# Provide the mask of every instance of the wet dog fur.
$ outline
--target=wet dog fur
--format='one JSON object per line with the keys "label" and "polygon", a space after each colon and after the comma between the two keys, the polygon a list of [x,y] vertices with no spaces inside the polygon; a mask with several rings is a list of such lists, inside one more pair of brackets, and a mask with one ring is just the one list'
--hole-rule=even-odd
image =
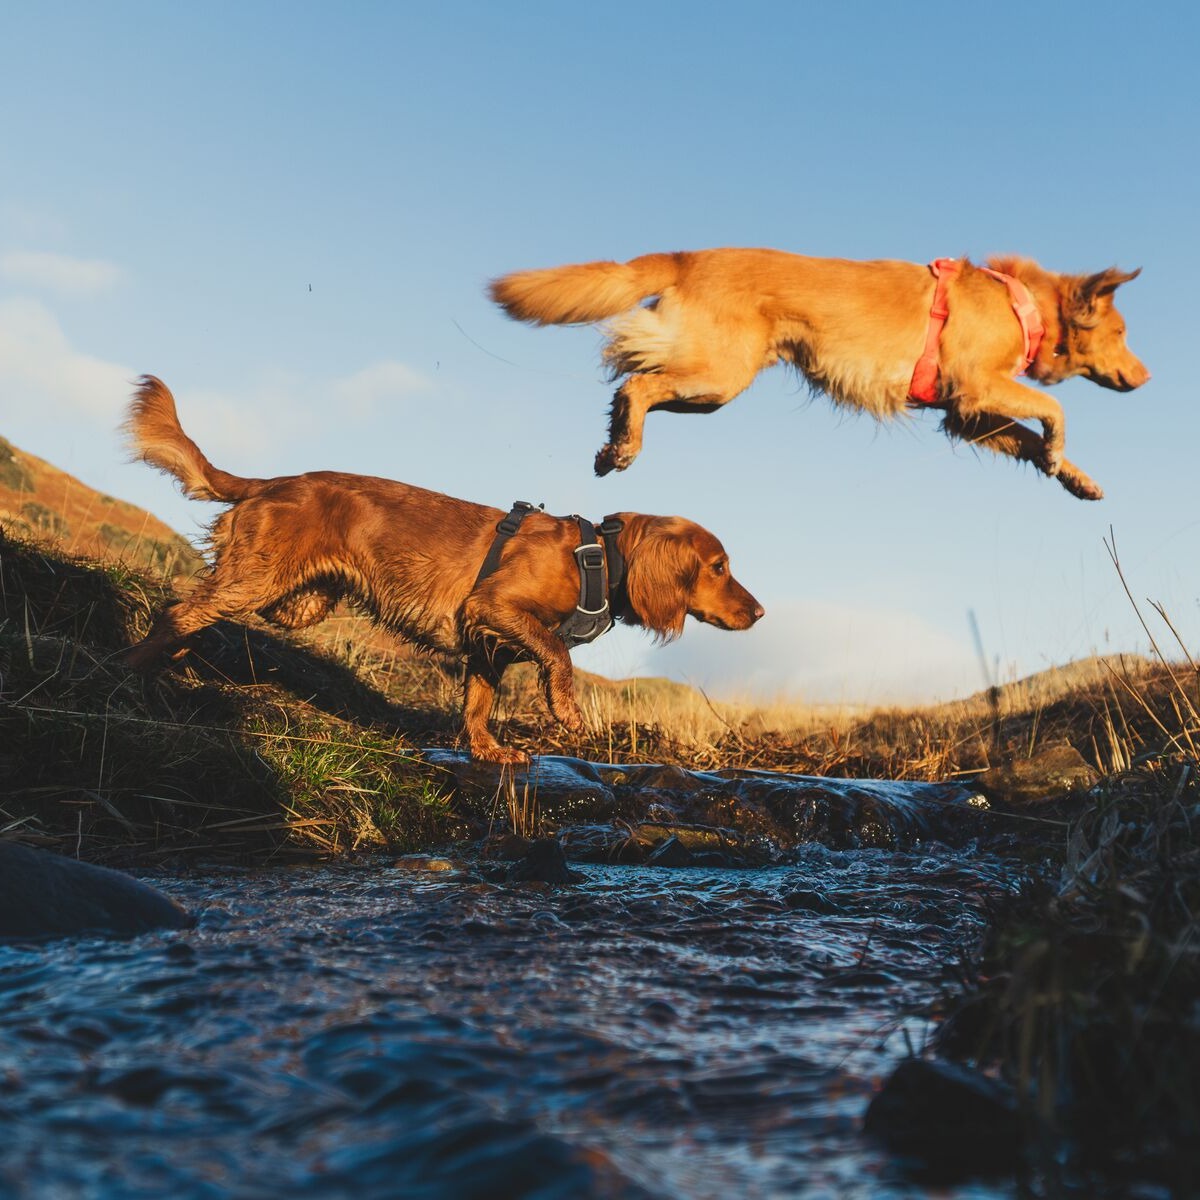
{"label": "wet dog fur", "polygon": [[[296,629],[319,623],[344,598],[366,612],[376,623],[420,646],[465,657],[464,727],[471,756],[496,763],[521,763],[529,757],[498,742],[487,725],[501,676],[514,660],[535,661],[552,714],[572,733],[583,729],[567,647],[553,631],[575,609],[579,595],[577,522],[534,511],[506,543],[497,569],[476,586],[476,578],[505,512],[391,480],[336,472],[317,472],[274,478],[243,478],[214,467],[180,426],[173,397],[161,380],[144,375],[133,398],[125,427],[134,455],[177,479],[187,496],[229,504],[210,526],[211,568],[188,595],[159,613],[148,636],[125,652],[128,665],[148,671],[166,654],[185,654],[189,637],[222,618],[243,621],[255,615],[283,628]],[[618,547],[625,561],[625,580],[613,603],[616,619],[646,628],[663,641],[680,636],[687,615],[723,629],[748,629],[764,610],[730,573],[727,555],[714,534],[683,518],[619,512]]]}

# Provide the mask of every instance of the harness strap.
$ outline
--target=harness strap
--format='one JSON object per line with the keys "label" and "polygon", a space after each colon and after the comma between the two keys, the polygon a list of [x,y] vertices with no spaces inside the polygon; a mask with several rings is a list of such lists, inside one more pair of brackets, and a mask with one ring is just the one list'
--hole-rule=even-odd
{"label": "harness strap", "polygon": [[1011,306],[1020,323],[1023,336],[1023,350],[1025,361],[1023,371],[1027,371],[1037,355],[1045,332],[1044,322],[1030,291],[1024,283],[1012,276],[982,266],[982,271],[997,280],[1004,283],[1009,293]]}
{"label": "harness strap", "polygon": [[[624,524],[611,514],[597,527],[604,544],[597,539],[597,528],[587,519],[574,515],[580,531],[580,543],[574,552],[580,576],[580,592],[576,609],[563,621],[555,632],[570,647],[592,641],[611,628],[614,622],[610,598],[615,595],[624,578],[624,560],[616,540]],[[504,545],[518,530],[526,515],[538,509],[527,502],[517,501],[510,512],[497,524],[497,531],[474,584],[475,588],[498,567]]]}
{"label": "harness strap", "polygon": [[914,369],[909,391],[909,398],[920,403],[930,404],[937,400],[939,345],[943,328],[949,315],[946,293],[949,280],[957,275],[962,267],[959,260],[943,258],[929,264],[929,268],[937,279],[924,350]]}
{"label": "harness strap", "polygon": [[570,647],[592,641],[611,628],[613,621],[610,609],[605,549],[597,542],[594,525],[584,517],[574,516],[579,527],[581,543],[574,551],[580,575],[580,593],[576,609],[559,626],[555,633]]}
{"label": "harness strap", "polygon": [[[949,281],[959,273],[962,262],[952,259],[937,259],[928,266],[937,279],[924,350],[914,369],[908,398],[922,404],[933,404],[937,399],[937,385],[939,374],[939,348],[941,335],[948,316],[947,289]],[[1024,363],[1022,373],[1026,372],[1037,356],[1045,331],[1044,321],[1027,286],[1014,277],[983,266],[979,270],[1005,285],[1008,291],[1011,305],[1022,330]]]}
{"label": "harness strap", "polygon": [[497,533],[478,573],[472,590],[478,587],[481,581],[496,570],[499,564],[504,544],[516,533],[525,517],[539,507],[525,501],[516,501],[510,511],[497,525]]}
{"label": "harness strap", "polygon": [[623,523],[614,515],[607,515],[598,527],[605,548],[608,571],[608,590],[610,598],[614,598],[624,583],[625,563],[618,544],[618,535],[623,528]]}

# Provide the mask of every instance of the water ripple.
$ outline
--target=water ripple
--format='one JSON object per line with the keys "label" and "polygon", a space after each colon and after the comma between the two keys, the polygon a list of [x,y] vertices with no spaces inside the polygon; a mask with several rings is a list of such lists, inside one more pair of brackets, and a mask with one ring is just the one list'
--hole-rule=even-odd
{"label": "water ripple", "polygon": [[486,883],[466,872],[413,873],[377,863],[305,869],[220,872],[155,882],[201,915],[196,929],[115,942],[87,939],[0,950],[0,1194],[26,1197],[520,1197],[916,1196],[859,1133],[865,1101],[919,1027],[906,1015],[936,994],[961,946],[980,929],[985,896],[1011,884],[1003,864],[971,851],[830,850],[813,845],[795,866],[752,871],[587,867],[583,884],[566,890]]}

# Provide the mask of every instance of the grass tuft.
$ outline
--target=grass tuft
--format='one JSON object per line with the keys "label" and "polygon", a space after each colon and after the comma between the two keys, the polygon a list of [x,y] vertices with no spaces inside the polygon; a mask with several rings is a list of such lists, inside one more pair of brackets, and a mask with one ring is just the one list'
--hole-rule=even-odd
{"label": "grass tuft", "polygon": [[45,543],[0,534],[0,836],[17,836],[104,861],[154,860],[183,855],[258,857],[273,853],[328,853],[368,846],[418,848],[448,840],[462,829],[397,726],[399,715],[347,668],[304,645],[235,627],[219,627],[206,634],[183,665],[146,680],[122,667],[118,652],[147,630],[152,614],[171,597],[165,583],[130,566],[74,558]]}

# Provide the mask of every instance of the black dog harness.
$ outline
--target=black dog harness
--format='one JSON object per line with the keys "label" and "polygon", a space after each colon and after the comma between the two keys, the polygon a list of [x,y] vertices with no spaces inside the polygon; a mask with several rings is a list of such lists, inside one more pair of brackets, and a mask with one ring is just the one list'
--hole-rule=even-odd
{"label": "black dog harness", "polygon": [[[598,527],[576,514],[572,516],[580,529],[580,543],[574,552],[580,575],[580,593],[576,609],[561,623],[555,632],[569,648],[593,641],[613,626],[612,600],[624,581],[624,562],[617,545],[617,535],[623,527],[618,519],[609,515]],[[516,501],[511,510],[497,525],[497,532],[475,582],[475,587],[498,567],[504,545],[518,530],[526,515],[538,509],[528,502]],[[595,537],[598,530],[603,544]]]}

